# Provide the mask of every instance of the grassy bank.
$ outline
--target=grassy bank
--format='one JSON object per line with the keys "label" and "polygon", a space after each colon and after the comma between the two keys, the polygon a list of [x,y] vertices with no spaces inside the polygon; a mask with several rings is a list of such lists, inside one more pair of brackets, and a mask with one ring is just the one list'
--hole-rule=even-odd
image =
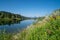
{"label": "grassy bank", "polygon": [[10,34],[5,33],[5,30],[3,30],[3,33],[0,29],[0,40],[12,40],[12,37],[13,35],[9,33]]}
{"label": "grassy bank", "polygon": [[[13,36],[14,40],[60,40],[60,16],[58,15],[51,15],[53,16],[46,17],[44,20],[36,22],[36,23],[32,25],[28,28],[17,34],[18,35]],[[58,13],[57,12],[57,14],[58,14]]]}

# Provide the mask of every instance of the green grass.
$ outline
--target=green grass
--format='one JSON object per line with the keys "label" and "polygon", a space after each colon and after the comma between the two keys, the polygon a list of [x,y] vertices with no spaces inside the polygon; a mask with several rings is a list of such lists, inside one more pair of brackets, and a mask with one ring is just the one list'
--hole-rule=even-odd
{"label": "green grass", "polygon": [[60,18],[58,17],[57,16],[55,20],[53,17],[50,17],[49,21],[44,22],[43,20],[41,25],[41,23],[39,23],[33,24],[32,27],[28,28],[25,30],[23,31],[25,32],[21,32],[18,36],[16,35],[18,37],[17,40],[60,40]]}
{"label": "green grass", "polygon": [[10,34],[8,34],[4,32],[1,32],[0,30],[0,40],[12,40],[12,37],[13,35],[9,33]]}

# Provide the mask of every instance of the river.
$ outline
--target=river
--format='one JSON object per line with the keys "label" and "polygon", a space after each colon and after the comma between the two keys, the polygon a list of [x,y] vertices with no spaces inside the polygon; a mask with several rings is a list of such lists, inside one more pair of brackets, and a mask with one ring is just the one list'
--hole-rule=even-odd
{"label": "river", "polygon": [[34,20],[25,20],[21,21],[14,23],[2,25],[0,25],[0,32],[12,33],[15,33],[20,31],[26,28],[34,22]]}

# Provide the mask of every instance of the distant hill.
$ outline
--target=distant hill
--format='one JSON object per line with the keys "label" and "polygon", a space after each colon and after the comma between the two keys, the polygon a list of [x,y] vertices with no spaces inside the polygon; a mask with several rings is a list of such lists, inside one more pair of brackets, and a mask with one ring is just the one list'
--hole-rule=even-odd
{"label": "distant hill", "polygon": [[9,20],[7,21],[12,20],[20,20],[31,19],[37,19],[41,20],[45,17],[26,17],[16,13],[16,14],[9,12],[4,11],[0,11],[0,20],[4,21],[5,19],[6,21]]}
{"label": "distant hill", "polygon": [[1,19],[10,20],[21,20],[28,19],[28,17],[25,17],[21,15],[12,13],[11,12],[1,11],[0,12],[0,19],[3,20]]}

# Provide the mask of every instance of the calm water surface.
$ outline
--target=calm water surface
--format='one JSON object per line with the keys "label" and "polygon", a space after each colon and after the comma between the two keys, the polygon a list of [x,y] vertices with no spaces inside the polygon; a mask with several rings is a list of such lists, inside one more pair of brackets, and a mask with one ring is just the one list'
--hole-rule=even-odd
{"label": "calm water surface", "polygon": [[24,21],[20,21],[17,23],[13,23],[9,25],[8,24],[4,25],[0,25],[0,30],[1,32],[5,31],[7,33],[11,33],[18,32],[24,29],[25,28],[26,28],[34,22],[34,20],[22,20]]}

